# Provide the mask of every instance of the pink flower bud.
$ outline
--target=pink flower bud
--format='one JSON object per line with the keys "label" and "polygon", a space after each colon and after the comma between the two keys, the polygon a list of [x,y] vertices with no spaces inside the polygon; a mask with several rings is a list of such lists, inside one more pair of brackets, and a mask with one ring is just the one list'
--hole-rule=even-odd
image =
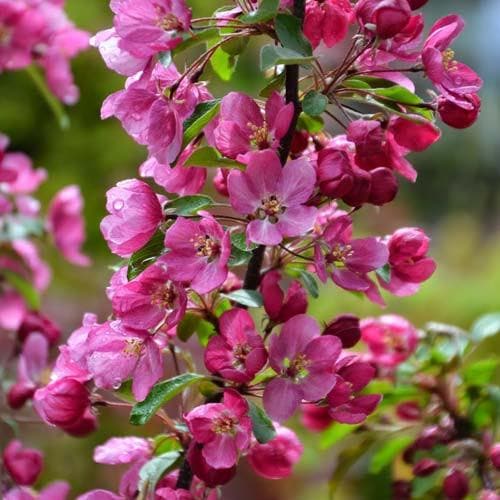
{"label": "pink flower bud", "polygon": [[409,5],[412,10],[416,10],[424,6],[428,1],[429,0],[408,0]]}
{"label": "pink flower bud", "polygon": [[29,486],[35,483],[40,473],[43,466],[43,456],[41,452],[35,449],[29,448],[23,448],[22,443],[17,440],[12,440],[3,451],[3,461],[5,467],[16,484],[23,486]]}
{"label": "pink flower bud", "polygon": [[27,400],[29,400],[33,395],[36,389],[36,387],[30,382],[26,382],[20,381],[12,385],[9,390],[7,394],[7,402],[10,408],[15,409],[19,409],[23,407]]}
{"label": "pink flower bud", "polygon": [[255,443],[252,447],[248,456],[248,460],[257,474],[269,479],[281,479],[290,475],[294,466],[299,460],[303,452],[303,447],[296,435],[293,431],[285,427],[277,426],[277,434],[275,438],[264,444]]}
{"label": "pink flower bud", "polygon": [[21,342],[24,342],[29,335],[34,332],[41,333],[51,345],[55,345],[59,340],[61,332],[58,326],[50,319],[38,311],[28,311],[24,318],[22,323],[17,332],[18,337]]}
{"label": "pink flower bud", "polygon": [[393,482],[392,487],[392,500],[411,500],[411,483],[407,481],[399,480]]}
{"label": "pink flower bud", "polygon": [[408,23],[411,17],[411,10],[407,0],[362,0],[356,4],[355,12],[360,25],[370,30],[374,29],[377,36],[383,39],[392,38],[403,30]]}
{"label": "pink flower bud", "polygon": [[451,500],[460,500],[466,497],[469,491],[469,481],[465,473],[458,469],[452,469],[447,475],[444,480],[443,485],[443,490],[446,497]]}
{"label": "pink flower bud", "polygon": [[72,424],[61,428],[68,434],[75,437],[82,437],[87,435],[95,431],[98,427],[97,423],[97,419],[95,415],[91,411],[90,407],[87,407],[82,417]]}
{"label": "pink flower bud", "polygon": [[500,442],[493,444],[493,445],[490,450],[489,456],[492,463],[494,467],[498,470],[500,470]]}
{"label": "pink flower bud", "polygon": [[357,316],[350,314],[343,314],[336,318],[326,326],[322,334],[325,335],[333,335],[339,338],[342,343],[342,348],[351,348],[361,339],[361,335],[359,319]]}
{"label": "pink flower bud", "polygon": [[425,458],[420,460],[414,465],[413,469],[413,473],[415,476],[424,477],[430,475],[436,471],[441,465],[435,460],[430,458]]}
{"label": "pink flower bud", "polygon": [[228,483],[236,474],[236,467],[235,465],[229,468],[220,468],[216,469],[209,466],[203,456],[202,451],[203,447],[193,441],[188,450],[187,457],[190,466],[194,474],[205,483],[207,487],[211,488]]}
{"label": "pink flower bud", "polygon": [[464,129],[469,127],[475,123],[479,115],[481,106],[481,98],[476,94],[465,94],[460,96],[460,100],[453,98],[452,99],[443,96],[438,99],[438,112],[442,121],[451,127],[459,129]]}
{"label": "pink flower bud", "polygon": [[410,421],[418,421],[421,417],[421,410],[418,402],[414,401],[410,401],[398,404],[396,408],[396,413],[399,418],[403,420]]}
{"label": "pink flower bud", "polygon": [[215,188],[220,195],[227,197],[229,196],[227,185],[227,178],[229,174],[230,170],[226,169],[218,168],[216,174],[213,179],[213,183]]}
{"label": "pink flower bud", "polygon": [[71,426],[75,424],[81,419],[90,403],[88,391],[82,383],[72,378],[67,377],[55,381],[43,388],[36,390],[34,398],[35,406],[38,412],[43,419],[50,424],[62,427]]}

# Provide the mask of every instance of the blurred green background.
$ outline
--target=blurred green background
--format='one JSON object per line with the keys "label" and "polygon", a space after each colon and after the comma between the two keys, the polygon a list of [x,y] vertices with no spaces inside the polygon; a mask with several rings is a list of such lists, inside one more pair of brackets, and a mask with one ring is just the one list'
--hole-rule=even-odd
{"label": "blurred green background", "polygon": [[[396,202],[380,210],[368,208],[356,217],[359,234],[386,234],[401,226],[422,226],[433,236],[432,254],[439,263],[438,271],[416,296],[404,299],[389,299],[386,311],[404,314],[417,325],[433,320],[451,323],[467,328],[478,315],[500,309],[500,194],[500,137],[500,31],[498,27],[500,4],[499,0],[430,0],[424,11],[429,26],[437,18],[451,12],[461,13],[467,21],[466,31],[454,45],[458,58],[474,67],[484,79],[483,108],[479,121],[467,131],[457,131],[443,126],[444,138],[426,153],[417,155],[412,159],[420,175],[415,186],[404,182]],[[104,293],[104,286],[110,274],[108,265],[116,261],[109,253],[97,226],[104,213],[105,191],[118,180],[135,176],[139,165],[145,158],[145,150],[134,143],[115,120],[101,121],[99,115],[100,105],[106,96],[123,86],[123,78],[107,70],[95,50],[88,50],[73,63],[74,74],[81,91],[80,103],[68,110],[72,126],[63,132],[28,76],[24,72],[0,74],[0,131],[11,137],[12,149],[24,151],[49,171],[49,181],[41,188],[40,197],[45,203],[64,185],[76,183],[81,186],[86,204],[85,211],[88,233],[86,249],[96,263],[89,269],[73,268],[48,250],[47,256],[55,270],[54,282],[45,299],[46,309],[63,327],[67,334],[79,325],[83,311],[95,311],[103,319],[109,312]],[[74,439],[55,431],[48,433],[45,427],[26,426],[27,443],[44,447],[47,457],[47,467],[40,483],[56,478],[67,479],[73,486],[71,497],[93,487],[116,489],[118,478],[116,468],[94,465],[91,460],[93,446],[112,436],[152,431],[128,427],[125,416],[106,411],[99,432],[86,439]],[[335,460],[332,452],[320,452],[314,447],[305,454],[294,478],[284,482],[272,482],[257,478],[243,468],[238,481],[224,489],[223,499],[304,500],[325,498],[328,473],[333,469]],[[330,289],[311,305],[311,311],[323,320],[341,312],[353,312],[359,315],[381,314],[380,309],[336,289]],[[112,24],[107,0],[67,0],[69,15],[79,27],[95,32]],[[229,88],[254,92],[263,85],[257,77],[257,55],[252,51],[240,65],[234,79],[226,84],[214,78],[213,94],[223,95]],[[346,482],[343,498],[387,498],[387,478],[382,474],[378,476],[362,475],[362,482],[354,476]],[[197,15],[210,14],[218,4],[212,0],[189,1]],[[492,342],[485,350],[496,349]]]}

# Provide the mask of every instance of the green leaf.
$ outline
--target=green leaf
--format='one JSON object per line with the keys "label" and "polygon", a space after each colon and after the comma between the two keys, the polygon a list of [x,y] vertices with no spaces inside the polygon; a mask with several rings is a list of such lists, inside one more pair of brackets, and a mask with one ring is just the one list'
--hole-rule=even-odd
{"label": "green leaf", "polygon": [[184,128],[183,143],[183,147],[187,146],[193,139],[201,133],[203,129],[218,113],[220,106],[220,99],[213,99],[215,100],[206,101],[199,103],[196,107],[192,115],[188,119],[184,121],[183,128]]}
{"label": "green leaf", "polygon": [[376,270],[376,273],[384,282],[389,283],[391,278],[391,269],[389,264],[387,264],[382,267]]}
{"label": "green leaf", "polygon": [[372,473],[377,474],[381,472],[386,466],[390,465],[393,461],[414,439],[412,436],[399,436],[382,442],[377,449],[372,457],[369,470]]}
{"label": "green leaf", "polygon": [[420,104],[423,102],[421,98],[409,90],[399,85],[395,85],[390,87],[373,89],[374,94],[381,97],[389,99],[402,104],[412,104],[410,105]]}
{"label": "green leaf", "polygon": [[166,68],[168,68],[172,62],[172,55],[170,51],[163,51],[158,53],[158,59],[161,64]]}
{"label": "green leaf", "polygon": [[317,298],[319,297],[319,288],[316,280],[313,274],[301,268],[299,272],[300,274],[300,280],[306,289],[312,297]]}
{"label": "green leaf", "polygon": [[38,292],[30,282],[23,277],[16,273],[6,269],[2,269],[0,272],[0,276],[3,276],[6,281],[20,294],[30,309],[37,310],[40,308],[40,297]]}
{"label": "green leaf", "polygon": [[312,56],[313,51],[310,42],[304,35],[302,29],[301,22],[298,17],[288,14],[280,13],[276,16],[275,23],[275,27],[276,33],[281,43],[284,47],[304,56]]}
{"label": "green leaf", "polygon": [[135,278],[150,265],[154,263],[164,250],[164,233],[158,229],[151,239],[140,249],[132,254],[129,261],[127,272],[127,278],[129,281]]}
{"label": "green leaf", "polygon": [[158,456],[169,452],[176,451],[181,451],[183,448],[177,437],[170,435],[165,434],[161,434],[156,436],[153,440],[154,450],[154,455]]}
{"label": "green leaf", "polygon": [[411,481],[412,490],[411,494],[412,494],[411,498],[419,499],[425,496],[425,498],[439,498],[439,495],[433,496],[427,496],[430,492],[438,487],[441,491],[442,479],[442,473],[438,471],[428,476],[420,477],[416,477]]}
{"label": "green leaf", "polygon": [[232,56],[236,56],[240,54],[245,50],[248,45],[249,39],[248,37],[236,37],[238,38],[233,38],[225,42],[221,46],[221,50]]}
{"label": "green leaf", "polygon": [[493,358],[483,359],[475,362],[465,367],[463,374],[464,382],[468,385],[483,386],[491,382],[495,374],[500,362],[500,360]]}
{"label": "green leaf", "polygon": [[130,379],[123,382],[117,390],[114,390],[114,395],[121,400],[124,401],[135,404],[136,400],[132,392],[132,380]]}
{"label": "green leaf", "polygon": [[272,45],[265,45],[261,48],[260,57],[260,67],[263,71],[281,64],[285,65],[306,64],[313,60],[314,56],[305,56],[293,50],[283,47]]}
{"label": "green leaf", "polygon": [[245,233],[232,233],[231,238],[232,244],[236,246],[238,248],[243,251],[250,251],[256,248],[257,246],[256,244],[252,243],[248,246],[247,245],[246,237]]}
{"label": "green leaf", "polygon": [[269,81],[267,85],[258,93],[260,97],[268,98],[274,91],[278,91],[284,86],[285,80],[285,72],[283,71]]}
{"label": "green leaf", "polygon": [[312,134],[316,134],[323,130],[324,126],[324,122],[322,118],[318,116],[316,118],[304,113],[300,113],[298,121],[298,128],[306,131]]}
{"label": "green leaf", "polygon": [[221,294],[222,296],[227,298],[237,303],[244,305],[248,307],[261,307],[263,304],[263,300],[262,296],[259,292],[254,290],[241,289],[227,294]]}
{"label": "green leaf", "polygon": [[139,472],[139,481],[138,490],[144,493],[144,498],[149,498],[146,492],[153,492],[159,480],[170,470],[180,457],[180,451],[170,451],[153,458],[143,465]]}
{"label": "green leaf", "polygon": [[[230,266],[239,266],[247,264],[252,257],[252,253],[250,249],[247,249],[244,241],[245,235],[242,233],[231,233],[231,244],[232,242],[231,253],[229,263]],[[240,240],[243,236],[243,242]],[[242,242],[244,247],[242,248]]]}
{"label": "green leaf", "polygon": [[205,378],[204,376],[196,373],[185,373],[168,380],[155,384],[144,401],[137,403],[132,409],[130,416],[130,423],[134,425],[143,425],[150,420],[160,408],[190,385]]}
{"label": "green leaf", "polygon": [[276,431],[272,422],[267,415],[264,409],[249,400],[249,414],[252,424],[252,430],[255,437],[259,443],[263,444],[268,442],[276,436]]}
{"label": "green leaf", "polygon": [[199,210],[205,209],[212,206],[214,203],[213,199],[205,195],[191,195],[177,198],[171,201],[166,206],[167,213],[173,213],[180,216],[195,215],[197,214]]}
{"label": "green leaf", "polygon": [[187,341],[196,332],[201,344],[205,346],[211,336],[215,333],[215,329],[214,325],[202,317],[196,314],[187,312],[177,327],[177,335],[181,341]]}
{"label": "green leaf", "polygon": [[173,55],[176,55],[184,51],[202,43],[205,43],[211,40],[218,40],[220,37],[218,28],[209,28],[202,31],[198,31],[193,35],[188,37],[176,46],[173,50]]}
{"label": "green leaf", "polygon": [[354,432],[358,426],[354,425],[345,424],[334,422],[325,430],[321,433],[320,442],[320,449],[327,449],[331,447],[347,436]]}
{"label": "green leaf", "polygon": [[241,16],[239,20],[247,24],[252,24],[264,22],[268,21],[273,18],[276,14],[278,10],[279,4],[279,0],[262,0],[257,10]]}
{"label": "green leaf", "polygon": [[310,90],[304,97],[302,102],[302,106],[303,112],[311,116],[317,116],[324,112],[328,104],[328,98],[323,94],[314,90]]}
{"label": "green leaf", "polygon": [[218,47],[213,54],[210,59],[210,63],[212,68],[216,74],[221,80],[225,81],[229,81],[232,77],[235,71],[238,58],[237,56],[229,54],[220,47]]}
{"label": "green leaf", "polygon": [[500,313],[492,313],[483,316],[478,319],[473,325],[471,331],[471,337],[472,341],[477,343],[480,342],[486,338],[491,337],[497,335],[500,331]]}
{"label": "green leaf", "polygon": [[191,155],[184,161],[184,166],[189,166],[206,167],[210,168],[214,167],[219,168],[236,168],[241,170],[245,170],[245,165],[232,159],[222,157],[220,153],[214,148],[206,146],[195,149]]}

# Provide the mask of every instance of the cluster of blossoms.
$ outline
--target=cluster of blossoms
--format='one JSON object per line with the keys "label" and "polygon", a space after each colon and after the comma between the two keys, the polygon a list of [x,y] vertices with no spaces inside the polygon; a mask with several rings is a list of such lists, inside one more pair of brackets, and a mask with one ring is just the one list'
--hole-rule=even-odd
{"label": "cluster of blossoms", "polygon": [[[428,256],[429,238],[421,228],[401,228],[386,236],[355,237],[354,216],[361,207],[386,205],[397,196],[399,176],[413,182],[418,175],[406,156],[425,150],[440,138],[435,115],[458,129],[472,124],[478,115],[481,80],[471,69],[455,60],[449,45],[464,26],[458,15],[437,20],[423,41],[424,17],[415,12],[426,1],[394,0],[341,0],[249,3],[236,1],[233,8],[218,10],[213,17],[195,19],[184,0],[111,0],[115,24],[92,39],[109,68],[128,78],[124,88],[105,99],[101,118],[117,117],[129,135],[148,150],[148,158],[139,168],[139,176],[152,179],[163,192],[158,194],[146,180],[126,179],[109,190],[101,229],[111,251],[122,259],[107,288],[113,314],[101,324],[95,315],[86,314],[81,327],[60,348],[48,384],[33,391],[34,407],[45,422],[73,435],[85,435],[96,428],[98,407],[131,405],[132,424],[143,424],[155,416],[163,423],[165,433],[150,439],[132,437],[113,438],[95,449],[94,461],[106,464],[130,464],[117,493],[96,489],[80,496],[80,500],[146,498],[183,499],[217,498],[218,487],[233,479],[240,459],[246,459],[257,474],[274,480],[288,476],[303,452],[296,434],[283,424],[299,412],[306,429],[320,430],[339,422],[357,427],[376,411],[383,397],[366,386],[396,377],[397,370],[412,357],[420,343],[420,333],[403,318],[391,315],[361,320],[353,315],[340,315],[323,326],[307,314],[308,294],[317,295],[319,281],[362,295],[382,306],[384,290],[399,297],[414,294],[435,271],[435,262]],[[261,69],[270,75],[259,101],[241,92],[231,92],[221,99],[214,98],[201,78],[208,64],[222,79],[234,70],[234,63],[250,36],[270,35],[274,42],[261,48]],[[334,68],[322,68],[321,53],[345,40],[354,29],[358,31],[344,57]],[[407,74],[422,72],[436,88],[429,103],[419,98]],[[207,43],[206,49],[181,73],[173,62],[185,49]],[[195,362],[183,343],[197,337],[204,353]],[[162,407],[182,392],[181,412],[173,416]],[[323,112],[341,128],[333,136],[324,129]],[[218,202],[202,193],[210,177],[219,196]],[[361,340],[368,348],[366,352],[348,351]],[[299,64],[312,70],[299,80]],[[262,312],[260,324],[248,310]]]}
{"label": "cluster of blossoms", "polygon": [[[77,186],[71,185],[60,190],[50,202],[46,215],[42,216],[40,203],[34,196],[40,184],[46,180],[47,172],[41,168],[34,168],[29,157],[22,153],[8,151],[8,138],[0,134],[0,332],[2,336],[3,362],[8,375],[11,371],[16,374],[6,393],[6,401],[11,410],[20,410],[46,382],[47,373],[50,369],[49,358],[50,349],[58,344],[61,334],[59,327],[40,310],[40,294],[45,291],[51,281],[51,271],[48,265],[42,258],[37,240],[47,235],[64,258],[75,265],[86,266],[90,264],[90,260],[81,250],[85,235],[82,215],[83,199]],[[42,454],[36,450],[24,448],[21,442],[14,440],[4,450],[3,462],[11,480],[16,486],[7,492],[2,491],[3,499],[32,498],[24,487],[34,484],[42,467]],[[64,498],[69,488],[65,483],[55,483],[40,492],[40,499]]]}

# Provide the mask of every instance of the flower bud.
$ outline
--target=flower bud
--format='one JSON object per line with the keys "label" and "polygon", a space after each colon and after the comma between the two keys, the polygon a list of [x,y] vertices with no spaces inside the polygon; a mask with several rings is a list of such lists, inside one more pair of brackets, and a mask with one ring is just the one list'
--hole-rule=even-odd
{"label": "flower bud", "polygon": [[424,477],[428,476],[435,472],[441,465],[435,460],[430,458],[423,458],[416,463],[413,468],[413,473],[415,476]]}
{"label": "flower bud", "polygon": [[361,339],[361,334],[359,320],[357,316],[350,314],[343,314],[336,318],[326,326],[322,334],[325,335],[333,335],[339,338],[342,343],[342,348],[351,348]]}
{"label": "flower bud", "polygon": [[29,486],[35,483],[40,473],[43,466],[43,456],[41,452],[35,449],[27,448],[23,448],[22,443],[17,440],[12,440],[7,446],[3,453],[3,462],[6,469],[17,485],[24,486]]}
{"label": "flower bud", "polygon": [[321,432],[330,426],[334,420],[332,418],[329,414],[329,408],[326,406],[319,406],[315,404],[301,404],[301,422],[304,427],[313,432]]}
{"label": "flower bud", "polygon": [[410,401],[398,404],[396,408],[396,413],[399,418],[406,421],[416,421],[420,420],[421,416],[421,410],[418,402],[414,401]]}
{"label": "flower bud", "polygon": [[228,169],[219,168],[216,173],[213,179],[213,183],[215,188],[218,193],[222,196],[228,197],[229,195],[227,184],[227,178],[229,174],[230,170]]}
{"label": "flower bud", "polygon": [[300,155],[308,146],[309,134],[304,131],[298,130],[294,132],[292,139],[291,146],[290,150],[292,155]]}
{"label": "flower bud", "polygon": [[211,488],[228,483],[236,474],[236,465],[226,469],[216,469],[209,466],[202,455],[202,446],[194,442],[193,442],[188,450],[187,457],[190,466],[194,474],[205,483],[207,487]]}
{"label": "flower bud", "polygon": [[28,382],[17,382],[11,386],[7,394],[7,402],[10,408],[15,409],[19,409],[23,407],[26,402],[32,397],[36,389],[36,388],[32,383]]}
{"label": "flower bud", "polygon": [[467,94],[460,97],[464,98],[466,102],[458,102],[454,99],[449,99],[445,97],[440,97],[438,100],[438,112],[440,117],[443,122],[451,127],[459,129],[464,129],[469,127],[475,123],[479,115],[481,106],[481,100],[477,94]]}
{"label": "flower bud", "polygon": [[500,470],[500,442],[493,444],[493,445],[490,450],[489,456],[492,463],[494,467],[498,470]]}
{"label": "flower bud", "polygon": [[408,0],[409,5],[412,10],[416,10],[424,6],[428,1],[429,0]]}
{"label": "flower bud", "polygon": [[62,427],[71,426],[75,424],[81,419],[90,403],[88,391],[82,383],[69,377],[65,377],[51,383],[47,386],[36,391],[34,398],[35,406],[38,412],[43,419],[50,424]]}
{"label": "flower bud", "polygon": [[91,411],[90,407],[88,407],[82,417],[74,423],[70,425],[61,428],[68,434],[75,437],[82,437],[87,435],[93,432],[97,429],[97,419],[95,415]]}
{"label": "flower bud", "polygon": [[411,483],[407,481],[397,480],[392,483],[392,500],[411,500]]}
{"label": "flower bud", "polygon": [[466,497],[469,491],[469,482],[467,477],[464,472],[458,469],[452,469],[447,475],[444,480],[443,485],[443,490],[446,497],[451,500],[460,500]]}
{"label": "flower bud", "polygon": [[250,450],[248,457],[250,464],[257,474],[269,479],[281,479],[290,475],[294,466],[300,458],[303,452],[303,447],[295,433],[288,428],[279,426],[276,430],[277,434],[275,438],[264,444],[255,443]]}
{"label": "flower bud", "polygon": [[17,332],[18,337],[21,342],[24,342],[29,335],[34,332],[40,333],[45,336],[50,345],[55,345],[59,340],[61,332],[58,326],[50,319],[37,311],[29,311],[25,316],[22,323]]}

